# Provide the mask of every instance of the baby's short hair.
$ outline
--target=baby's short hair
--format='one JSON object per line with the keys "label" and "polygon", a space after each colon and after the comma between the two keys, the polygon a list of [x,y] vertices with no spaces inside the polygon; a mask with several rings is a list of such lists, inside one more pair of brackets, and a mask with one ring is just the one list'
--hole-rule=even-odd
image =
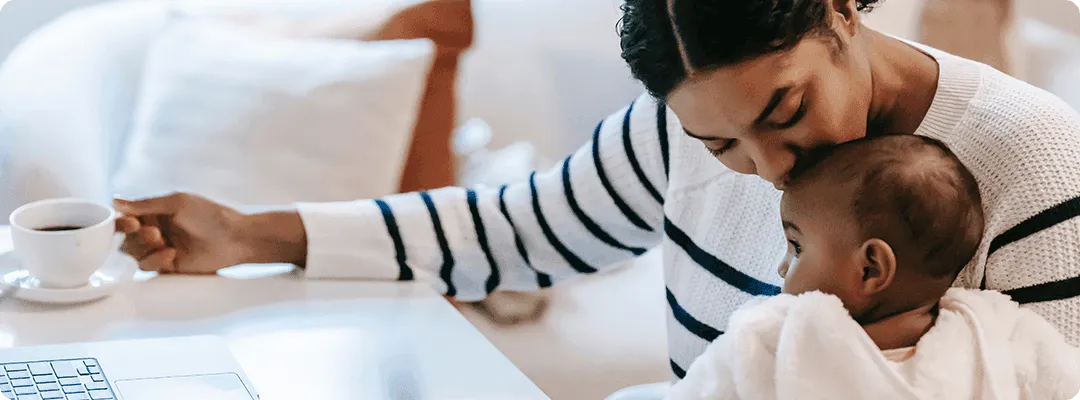
{"label": "baby's short hair", "polygon": [[973,175],[944,143],[934,139],[913,135],[888,135],[857,140],[839,145],[816,157],[811,166],[797,174],[791,184],[800,185],[811,181],[832,186],[852,188],[850,208],[864,239],[879,238],[889,243],[897,254],[898,263],[912,262],[902,268],[914,267],[934,278],[955,278],[975,255],[981,242],[984,226],[984,218],[979,187]]}

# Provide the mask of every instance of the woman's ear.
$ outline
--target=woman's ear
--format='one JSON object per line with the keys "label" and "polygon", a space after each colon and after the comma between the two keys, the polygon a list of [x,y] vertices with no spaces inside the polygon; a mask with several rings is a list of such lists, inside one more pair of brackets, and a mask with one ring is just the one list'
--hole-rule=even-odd
{"label": "woman's ear", "polygon": [[890,286],[895,277],[896,271],[896,257],[894,252],[890,245],[883,240],[874,238],[869,240],[864,243],[861,249],[862,259],[861,258],[862,272],[861,289],[865,295],[870,295],[883,291]]}
{"label": "woman's ear", "polygon": [[831,6],[831,14],[838,16],[834,28],[844,31],[850,36],[854,36],[858,31],[861,18],[856,0],[831,0],[826,3]]}

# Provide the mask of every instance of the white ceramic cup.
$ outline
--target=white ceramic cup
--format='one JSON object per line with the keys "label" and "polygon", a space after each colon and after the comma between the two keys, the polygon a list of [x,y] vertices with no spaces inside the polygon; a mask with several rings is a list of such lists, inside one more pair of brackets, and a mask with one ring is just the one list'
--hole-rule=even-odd
{"label": "white ceramic cup", "polygon": [[[116,212],[108,206],[82,199],[67,198],[43,200],[27,204],[15,210],[9,219],[15,252],[22,264],[44,288],[74,288],[86,285],[91,277],[104,263],[113,249]],[[61,230],[51,230],[59,227],[77,228]]]}

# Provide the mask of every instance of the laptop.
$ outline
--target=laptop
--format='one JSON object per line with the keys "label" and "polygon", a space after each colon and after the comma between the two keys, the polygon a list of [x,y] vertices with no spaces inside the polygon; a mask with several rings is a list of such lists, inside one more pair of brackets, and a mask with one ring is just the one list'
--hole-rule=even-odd
{"label": "laptop", "polygon": [[255,400],[259,397],[222,339],[211,336],[188,337],[71,344],[0,349],[0,395],[11,400],[183,400],[195,399],[218,400]]}

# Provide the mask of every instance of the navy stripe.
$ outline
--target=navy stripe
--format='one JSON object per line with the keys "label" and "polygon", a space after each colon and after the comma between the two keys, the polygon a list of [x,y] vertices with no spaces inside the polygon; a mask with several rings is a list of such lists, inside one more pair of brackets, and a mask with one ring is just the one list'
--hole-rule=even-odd
{"label": "navy stripe", "polygon": [[1076,217],[1080,215],[1080,197],[1076,197],[1042,212],[1028,219],[994,238],[989,247],[989,254],[993,254],[994,252],[1007,245],[1016,242],[1034,234]]}
{"label": "navy stripe", "polygon": [[670,366],[673,372],[678,379],[684,379],[687,373],[687,372],[676,364],[674,360],[669,359],[670,363]]}
{"label": "navy stripe", "polygon": [[443,258],[443,263],[440,269],[440,276],[447,286],[446,296],[453,297],[458,293],[452,281],[452,272],[454,265],[454,259],[449,247],[439,216],[432,199],[426,191],[418,193],[426,205],[432,221],[438,243],[442,252]]}
{"label": "navy stripe", "polygon": [[724,333],[699,321],[692,316],[683,308],[679,304],[670,289],[667,289],[667,300],[674,317],[682,326],[695,335],[711,343],[718,337]]}
{"label": "navy stripe", "polygon": [[550,244],[567,262],[575,271],[585,274],[598,272],[595,268],[590,266],[573,253],[556,237],[543,214],[539,200],[539,196],[535,180],[536,173],[534,171],[530,176],[529,180],[532,196],[532,201],[533,209],[539,225],[543,233]]}
{"label": "navy stripe", "polygon": [[1045,283],[1023,288],[1015,289],[1002,292],[1012,297],[1017,303],[1024,304],[1062,300],[1080,297],[1080,276],[1059,281]]}
{"label": "navy stripe", "polygon": [[390,207],[385,201],[376,199],[375,202],[380,209],[389,235],[394,244],[396,254],[396,258],[399,268],[399,272],[398,281],[410,281],[414,279],[414,275],[412,270],[407,264],[405,247],[395,218]]}
{"label": "navy stripe", "polygon": [[490,249],[487,235],[485,227],[479,211],[477,195],[474,190],[467,190],[467,200],[472,217],[479,244],[488,262],[491,269],[491,273],[486,283],[485,289],[488,294],[493,293],[500,283],[500,274],[492,253]]}
{"label": "navy stripe", "polygon": [[622,138],[625,152],[633,171],[642,185],[657,202],[663,204],[663,197],[655,187],[651,184],[640,165],[633,148],[631,134],[631,127],[630,123],[632,111],[635,103],[631,103],[624,116],[623,124],[622,128],[623,134]]}
{"label": "navy stripe", "polygon": [[562,171],[562,176],[564,192],[570,207],[573,212],[587,229],[591,233],[601,241],[612,247],[628,251],[635,255],[640,255],[646,252],[646,249],[637,247],[630,247],[618,241],[600,227],[596,222],[586,215],[575,198],[571,182],[570,169],[571,156],[564,161]]}
{"label": "navy stripe", "polygon": [[753,295],[776,295],[780,293],[780,288],[756,279],[745,274],[705,251],[692,242],[689,236],[678,228],[669,220],[665,217],[665,233],[671,240],[685,251],[693,260],[712,274],[725,282],[746,293]]}
{"label": "navy stripe", "polygon": [[592,154],[598,177],[602,185],[606,190],[616,206],[632,224],[641,229],[650,232],[655,231],[638,214],[634,212],[615,190],[607,176],[600,155],[600,135],[603,124],[602,120],[595,129],[593,139]]}
{"label": "navy stripe", "polygon": [[667,112],[666,103],[660,102],[657,109],[657,120],[658,136],[662,159],[665,173],[665,177],[670,178],[669,149],[667,126]]}
{"label": "navy stripe", "polygon": [[503,185],[499,191],[499,195],[500,211],[511,227],[514,233],[515,244],[518,251],[524,260],[526,265],[531,269],[536,271],[538,284],[539,288],[547,288],[552,286],[551,277],[535,269],[532,265],[523,242],[509,213],[505,200],[505,193],[507,186]]}

